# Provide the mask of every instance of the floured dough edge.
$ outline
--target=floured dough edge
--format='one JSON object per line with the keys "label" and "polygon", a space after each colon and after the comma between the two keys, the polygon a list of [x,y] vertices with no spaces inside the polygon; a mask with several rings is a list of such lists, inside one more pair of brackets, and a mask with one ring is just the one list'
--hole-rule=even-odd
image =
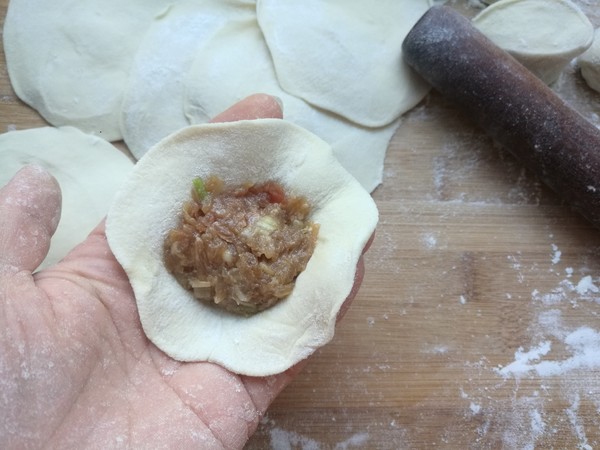
{"label": "floured dough edge", "polygon": [[[337,161],[326,143],[311,133],[285,120],[273,119],[197,125],[185,128],[169,136],[154,146],[136,165],[130,177],[116,196],[107,218],[107,236],[110,247],[128,275],[134,291],[143,328],[149,339],[171,357],[183,361],[208,361],[217,363],[238,374],[264,376],[280,373],[307,357],[333,337],[338,311],[352,289],[358,260],[377,224],[378,216],[376,205],[368,193]],[[192,178],[216,174],[228,184],[276,180],[291,195],[305,196],[313,207],[311,219],[321,226],[316,248],[304,272],[299,275],[292,294],[274,307],[248,318],[231,315],[196,301],[164,268],[162,248],[166,233],[178,223],[182,204],[188,199]]]}
{"label": "floured dough edge", "polygon": [[338,115],[358,125],[377,128],[388,125],[418,104],[427,94],[431,88],[404,60],[401,53],[401,44],[410,30],[431,5],[431,0],[363,2],[356,0],[345,2],[325,2],[317,0],[298,2],[282,2],[274,0],[257,0],[257,20],[271,55],[278,81],[282,89],[318,108]]}
{"label": "floured dough edge", "polygon": [[106,215],[114,195],[133,167],[133,162],[117,148],[101,138],[85,133],[74,127],[66,126],[58,128],[44,127],[0,133],[0,186],[4,185],[19,169],[28,164],[35,164],[43,167],[56,178],[61,188],[62,196],[62,206],[59,224],[51,240],[48,253],[38,269],[46,268],[60,261],[94,229]]}
{"label": "floured dough edge", "polygon": [[578,62],[581,72],[581,74],[588,86],[598,92],[600,92],[600,28],[595,30],[593,43],[589,49],[579,57]]}

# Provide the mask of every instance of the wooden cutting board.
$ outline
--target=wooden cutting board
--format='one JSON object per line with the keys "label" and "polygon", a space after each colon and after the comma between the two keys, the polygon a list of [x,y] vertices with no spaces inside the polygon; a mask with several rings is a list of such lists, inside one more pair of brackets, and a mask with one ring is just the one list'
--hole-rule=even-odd
{"label": "wooden cutting board", "polygon": [[[276,399],[248,444],[247,449],[330,449],[371,448],[375,449],[468,448],[478,449],[513,448],[594,448],[600,446],[600,233],[566,206],[435,91],[405,117],[389,147],[383,183],[374,193],[381,217],[375,241],[366,259],[367,273],[362,288],[330,344],[317,352],[301,375]],[[0,76],[0,132],[42,126],[46,123],[13,95],[2,57]],[[596,125],[600,125],[600,95],[587,88],[573,64],[554,87],[557,92]],[[600,26],[600,2],[579,2],[596,26]],[[466,0],[450,3],[470,16],[476,12]],[[8,0],[0,0],[0,16],[4,17]]]}

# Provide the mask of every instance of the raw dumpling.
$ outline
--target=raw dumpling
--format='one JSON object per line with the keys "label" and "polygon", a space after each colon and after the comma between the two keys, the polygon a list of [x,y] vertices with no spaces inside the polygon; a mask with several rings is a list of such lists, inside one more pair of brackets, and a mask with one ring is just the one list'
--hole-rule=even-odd
{"label": "raw dumpling", "polygon": [[39,268],[47,267],[59,261],[76,245],[83,241],[106,214],[115,193],[134,165],[130,159],[109,143],[95,136],[86,134],[73,127],[64,127],[58,128],[45,127],[20,131],[13,131],[0,135],[0,185],[4,185],[25,164],[36,164],[42,166],[56,178],[60,185],[62,193],[62,209],[60,222],[51,242],[49,253]]}
{"label": "raw dumpling", "polygon": [[501,0],[486,8],[473,18],[473,24],[491,40],[512,55],[548,85],[553,83],[567,64],[587,49],[592,43],[594,30],[590,21],[575,4],[567,0]]}
{"label": "raw dumpling", "polygon": [[[147,337],[173,358],[185,361],[212,361],[240,374],[264,376],[282,372],[309,355],[332,338],[337,314],[353,285],[357,262],[377,223],[377,209],[369,194],[340,166],[326,143],[311,133],[284,120],[261,119],[249,121],[191,126],[171,135],[154,146],[136,165],[130,177],[117,195],[107,217],[107,236],[110,247],[128,275],[134,290],[142,324]],[[228,185],[275,180],[291,195],[305,197],[313,207],[311,219],[320,226],[315,250],[304,272],[299,275],[291,295],[270,309],[249,317],[242,317],[218,310],[196,300],[164,269],[163,246],[167,232],[178,223],[182,204],[188,199],[192,179],[216,174]]]}

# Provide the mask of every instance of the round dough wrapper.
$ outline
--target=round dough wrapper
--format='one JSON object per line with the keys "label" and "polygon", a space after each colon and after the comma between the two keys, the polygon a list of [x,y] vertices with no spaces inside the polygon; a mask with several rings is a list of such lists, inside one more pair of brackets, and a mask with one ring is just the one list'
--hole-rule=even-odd
{"label": "round dough wrapper", "polygon": [[[265,376],[282,372],[309,355],[332,338],[337,314],[353,285],[357,262],[377,223],[378,213],[372,198],[339,164],[326,143],[311,133],[284,120],[260,119],[240,122],[197,125],[180,130],[161,141],[140,159],[110,208],[107,220],[107,238],[113,252],[127,273],[134,290],[142,325],[148,338],[173,358],[184,361],[211,361],[239,374]],[[313,208],[311,220],[321,225],[316,248],[306,268],[298,277],[293,294],[273,307],[250,317],[239,317],[200,303],[168,273],[163,262],[163,242],[168,231],[177,225],[183,203],[189,198],[192,178],[217,174],[227,184],[276,180],[291,195],[306,196]]]}
{"label": "round dough wrapper", "polygon": [[567,0],[500,0],[482,11],[472,19],[474,25],[497,45],[509,53],[547,84],[554,83],[567,64],[587,49],[592,43],[594,31],[592,24],[578,6]]}
{"label": "round dough wrapper", "polygon": [[376,2],[367,2],[363,0],[307,0],[301,1],[257,0],[257,17],[274,62],[278,80],[284,90],[316,106],[335,113],[364,126],[377,127],[389,124],[418,103],[428,93],[429,87],[403,60],[401,49],[402,42],[412,27],[431,5],[428,0],[380,0]]}
{"label": "round dough wrapper", "polygon": [[284,118],[314,133],[329,144],[338,160],[368,191],[373,191],[382,181],[385,154],[390,140],[398,125],[398,119],[387,126],[375,128],[361,126],[340,116],[315,107],[281,89],[277,80],[270,54],[253,12],[241,15],[229,23],[198,47],[193,61],[184,79],[184,110],[191,123],[204,123],[234,103],[256,92],[265,92],[282,99]]}
{"label": "round dough wrapper", "polygon": [[59,261],[74,247],[85,239],[106,215],[115,193],[129,173],[133,165],[132,161],[116,148],[102,139],[82,132],[74,127],[44,127],[33,129],[9,132],[0,135],[0,185],[5,185],[22,166],[29,164],[36,164],[43,167],[55,177],[60,185],[62,193],[62,207],[60,223],[51,241],[49,252],[39,268],[47,267]]}
{"label": "round dough wrapper", "polygon": [[580,56],[578,61],[582,75],[589,87],[599,92],[600,92],[600,29],[596,29],[594,36],[594,40],[590,48]]}
{"label": "round dough wrapper", "polygon": [[[139,159],[150,147],[169,134],[190,124],[183,111],[183,80],[192,62],[197,47],[210,39],[213,34],[228,22],[241,15],[250,13],[254,15],[254,5],[248,4],[248,0],[190,0],[175,4],[151,26],[144,37],[136,54],[131,68],[122,106],[121,123],[124,139],[133,155]],[[228,57],[230,49],[226,49],[224,57]],[[221,78],[227,78],[227,74],[220,74]]]}
{"label": "round dough wrapper", "polygon": [[131,61],[146,28],[176,0],[105,0],[101,2],[90,0],[10,0],[3,33],[8,72],[12,85],[18,97],[37,110],[47,121],[56,126],[72,125],[110,141],[121,139],[119,117],[123,91],[126,84]]}

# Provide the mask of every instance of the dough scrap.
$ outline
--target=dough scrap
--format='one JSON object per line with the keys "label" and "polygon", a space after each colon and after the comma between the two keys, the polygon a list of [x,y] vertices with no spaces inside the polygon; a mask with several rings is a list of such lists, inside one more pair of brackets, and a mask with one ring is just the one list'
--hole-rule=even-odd
{"label": "dough scrap", "polygon": [[[370,195],[339,164],[326,143],[311,133],[284,120],[259,119],[257,120],[191,126],[171,135],[154,146],[137,164],[115,199],[107,217],[107,238],[113,252],[127,273],[133,287],[143,328],[149,339],[173,358],[184,361],[209,361],[217,363],[236,373],[257,376],[266,376],[282,372],[309,355],[332,338],[337,314],[353,285],[357,262],[377,223],[377,209]],[[314,208],[311,220],[321,225],[317,245],[305,271],[299,275],[293,293],[274,307],[251,317],[238,317],[202,304],[180,286],[164,267],[162,247],[166,232],[176,224],[182,204],[189,196],[190,180],[216,173],[227,184],[273,180],[281,184],[292,195],[305,196]]]}
{"label": "dough scrap", "polygon": [[582,76],[590,88],[600,92],[600,29],[596,29],[594,36],[594,40],[590,48],[579,57],[578,61]]}
{"label": "dough scrap", "polygon": [[4,45],[8,71],[12,85],[18,97],[37,110],[47,121],[56,126],[67,125],[75,126],[86,132],[98,135],[109,141],[120,139],[119,115],[123,89],[126,82],[131,61],[146,27],[172,3],[178,0],[105,0],[101,2],[93,0],[10,0],[3,32]]}
{"label": "dough scrap", "polygon": [[402,60],[401,45],[406,35],[431,4],[426,0],[380,0],[376,2],[366,2],[362,0],[307,0],[301,1],[257,0],[257,17],[274,61],[277,77],[283,89],[315,106],[335,113],[364,126],[375,127],[388,125],[414,106],[426,95],[430,87]]}
{"label": "dough scrap", "polygon": [[578,6],[568,0],[500,0],[482,11],[472,19],[474,25],[495,43],[512,55],[547,84],[553,83],[568,63],[585,51],[592,43],[594,30],[592,24]]}
{"label": "dough scrap", "polygon": [[62,209],[60,222],[51,242],[49,252],[39,269],[52,265],[61,259],[76,245],[83,241],[105,216],[115,193],[133,167],[133,163],[121,151],[102,139],[82,132],[76,128],[67,126],[62,128],[45,127],[0,134],[0,185],[5,185],[19,169],[28,164],[36,164],[42,166],[56,178],[60,185],[62,193]]}
{"label": "dough scrap", "polygon": [[371,128],[358,125],[337,115],[315,107],[281,89],[264,38],[253,13],[249,12],[245,15],[240,15],[199,46],[183,83],[186,92],[184,96],[184,110],[191,123],[204,123],[234,103],[256,92],[262,92],[277,96],[282,100],[284,118],[312,132],[327,142],[340,162],[368,191],[372,191],[381,183],[385,155],[389,142],[399,123],[398,119],[385,127]]}

